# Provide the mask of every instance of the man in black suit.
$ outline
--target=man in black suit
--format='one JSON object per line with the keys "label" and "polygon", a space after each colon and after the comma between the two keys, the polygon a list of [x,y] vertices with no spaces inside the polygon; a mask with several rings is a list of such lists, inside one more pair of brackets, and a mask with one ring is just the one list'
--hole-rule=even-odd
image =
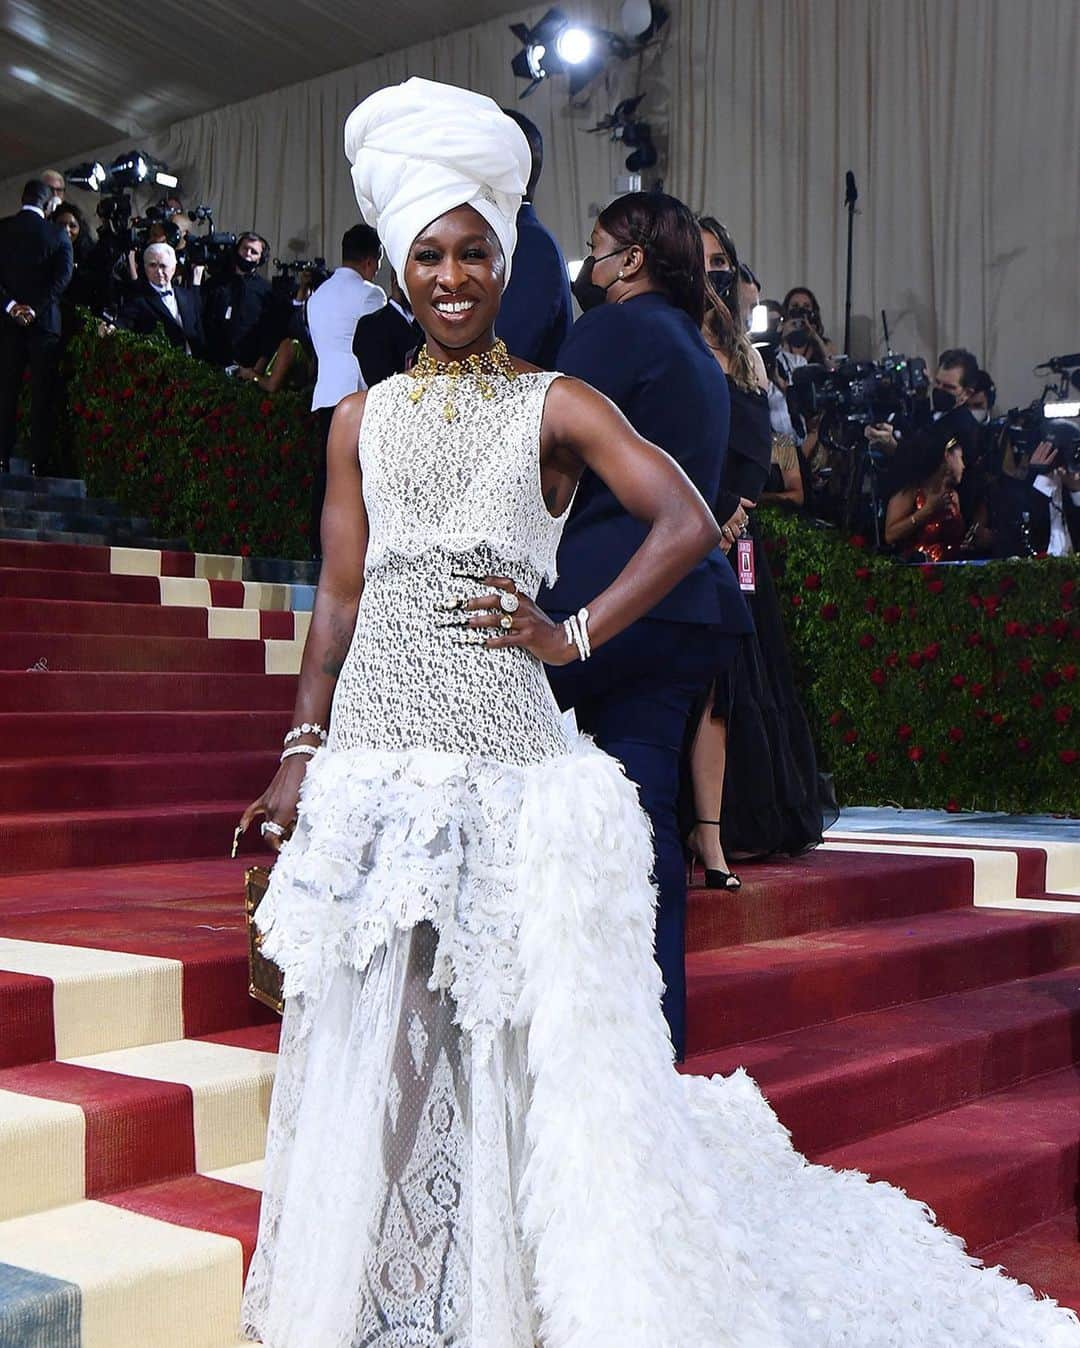
{"label": "man in black suit", "polygon": [[143,254],[143,278],[138,284],[135,293],[125,302],[117,319],[117,327],[147,335],[160,326],[170,343],[197,357],[203,357],[205,347],[199,290],[172,286],[177,264],[176,252],[169,244],[161,242],[148,245]]}
{"label": "man in black suit", "polygon": [[366,386],[370,387],[394,374],[405,372],[410,359],[424,339],[423,333],[413,316],[410,304],[402,289],[395,273],[391,270],[389,300],[383,307],[362,316],[358,321],[352,346]]}
{"label": "man in black suit", "polygon": [[17,406],[24,372],[29,365],[31,406],[30,447],[36,473],[49,473],[55,469],[53,441],[61,330],[60,299],[73,274],[73,253],[67,231],[47,221],[44,213],[54,194],[50,186],[39,180],[28,181],[23,190],[21,211],[0,221],[0,373],[0,466],[6,467],[15,443]]}
{"label": "man in black suit", "polygon": [[271,284],[256,272],[267,260],[268,244],[259,234],[248,232],[240,235],[235,246],[230,270],[222,278],[208,282],[205,287],[203,315],[209,360],[222,366],[254,367],[259,356],[273,354],[266,348],[270,341],[274,302]]}

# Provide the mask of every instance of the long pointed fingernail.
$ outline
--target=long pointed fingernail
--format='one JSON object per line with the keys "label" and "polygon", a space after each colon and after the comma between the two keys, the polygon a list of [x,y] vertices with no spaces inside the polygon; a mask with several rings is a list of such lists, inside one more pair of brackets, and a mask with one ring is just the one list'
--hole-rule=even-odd
{"label": "long pointed fingernail", "polygon": [[433,606],[435,611],[444,612],[450,612],[463,609],[468,601],[463,598],[456,598],[445,604],[439,604],[437,603]]}

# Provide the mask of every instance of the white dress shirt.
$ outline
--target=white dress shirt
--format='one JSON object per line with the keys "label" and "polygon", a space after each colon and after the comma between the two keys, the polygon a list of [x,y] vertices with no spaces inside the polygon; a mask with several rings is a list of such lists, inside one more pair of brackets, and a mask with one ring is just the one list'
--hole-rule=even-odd
{"label": "white dress shirt", "polygon": [[[1059,557],[1071,556],[1074,550],[1069,529],[1064,516],[1064,501],[1063,484],[1055,475],[1039,474],[1032,481],[1034,488],[1049,499],[1050,530],[1047,550],[1048,556]],[[1076,506],[1080,506],[1080,492],[1070,492],[1071,501]]]}
{"label": "white dress shirt", "polygon": [[353,342],[357,323],[361,317],[384,307],[387,301],[385,293],[380,287],[366,280],[350,267],[340,267],[324,282],[307,301],[307,320],[318,363],[318,373],[312,399],[312,410],[336,406],[344,397],[366,388],[353,348]]}

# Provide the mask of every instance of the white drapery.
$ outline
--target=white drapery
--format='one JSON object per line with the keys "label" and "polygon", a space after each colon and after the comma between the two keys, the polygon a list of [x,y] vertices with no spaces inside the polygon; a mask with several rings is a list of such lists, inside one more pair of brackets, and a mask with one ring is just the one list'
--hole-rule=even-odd
{"label": "white drapery", "polygon": [[[648,91],[642,110],[669,151],[664,186],[693,206],[723,217],[772,296],[802,282],[816,290],[832,340],[841,346],[845,257],[844,172],[854,170],[861,194],[856,222],[853,351],[862,357],[880,352],[880,310],[888,314],[895,349],[932,358],[942,346],[969,345],[997,378],[1002,402],[1024,401],[1039,390],[1031,366],[1052,354],[1080,349],[1080,261],[1077,250],[1080,186],[1074,159],[1080,136],[1080,6],[1073,0],[690,0],[670,0],[672,15],[663,46],[639,74],[636,61],[616,66],[585,110],[570,109],[564,80],[554,80],[520,105],[546,136],[546,167],[536,203],[570,258],[580,257],[594,212],[609,199],[626,150],[585,131],[629,92]],[[347,112],[369,91],[413,74],[473,87],[510,106],[522,87],[509,70],[517,44],[504,21],[497,21],[179,123],[144,146],[183,173],[187,199],[213,203],[220,228],[257,227],[278,256],[322,254],[336,263],[339,235],[357,218],[340,137]],[[581,18],[618,28],[618,0],[563,6]],[[12,208],[19,183],[0,184],[0,200]],[[127,142],[84,156],[107,159]],[[94,199],[72,193],[93,214]],[[522,13],[535,22],[546,6]]]}

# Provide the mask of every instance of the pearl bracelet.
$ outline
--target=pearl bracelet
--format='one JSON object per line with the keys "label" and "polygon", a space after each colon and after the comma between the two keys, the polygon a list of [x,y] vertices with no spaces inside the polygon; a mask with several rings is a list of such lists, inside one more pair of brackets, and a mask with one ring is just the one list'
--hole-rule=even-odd
{"label": "pearl bracelet", "polygon": [[295,745],[291,747],[285,748],[279,758],[279,762],[283,763],[287,759],[293,756],[302,755],[313,757],[319,752],[319,746],[306,745]]}
{"label": "pearl bracelet", "polygon": [[317,735],[321,743],[325,744],[327,740],[327,732],[317,723],[311,723],[305,722],[290,729],[283,742],[286,747],[294,740],[298,739],[305,734],[313,734]]}

